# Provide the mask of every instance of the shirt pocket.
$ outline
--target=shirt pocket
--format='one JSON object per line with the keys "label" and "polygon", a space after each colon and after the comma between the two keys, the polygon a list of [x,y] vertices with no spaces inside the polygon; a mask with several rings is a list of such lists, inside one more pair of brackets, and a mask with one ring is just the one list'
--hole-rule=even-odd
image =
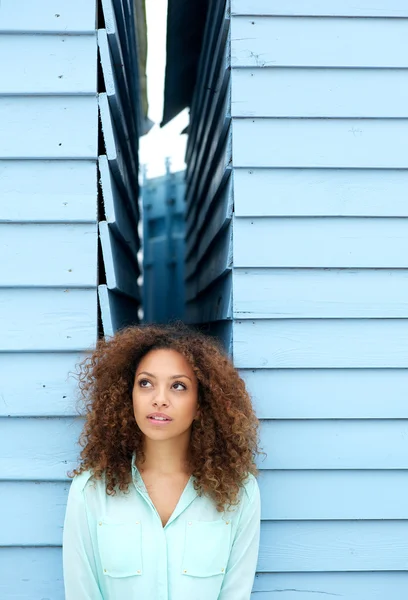
{"label": "shirt pocket", "polygon": [[97,532],[97,540],[99,553],[103,574],[107,576],[118,578],[122,577],[139,576],[143,574],[142,555],[141,542],[142,544],[141,523],[137,521],[132,523],[126,522],[113,522],[101,519],[98,523]]}
{"label": "shirt pocket", "polygon": [[208,577],[225,574],[226,569],[230,552],[231,540],[231,521],[218,520],[213,522],[193,521],[186,523],[185,542],[182,565],[182,574],[187,576],[200,577]]}

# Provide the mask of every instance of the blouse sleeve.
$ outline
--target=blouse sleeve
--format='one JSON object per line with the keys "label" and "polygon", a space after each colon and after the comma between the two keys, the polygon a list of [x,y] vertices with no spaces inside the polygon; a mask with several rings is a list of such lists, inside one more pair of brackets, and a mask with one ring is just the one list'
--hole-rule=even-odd
{"label": "blouse sleeve", "polygon": [[70,488],[65,518],[63,536],[63,564],[65,595],[65,600],[103,600],[99,587],[92,542],[87,518],[84,494],[84,485],[89,477],[84,473],[74,478]]}
{"label": "blouse sleeve", "polygon": [[246,497],[246,504],[242,512],[239,525],[235,536],[222,587],[219,595],[218,600],[249,600],[250,598],[253,585],[258,557],[260,533],[260,510],[261,504],[258,484],[255,478],[251,477],[252,482],[250,495]]}

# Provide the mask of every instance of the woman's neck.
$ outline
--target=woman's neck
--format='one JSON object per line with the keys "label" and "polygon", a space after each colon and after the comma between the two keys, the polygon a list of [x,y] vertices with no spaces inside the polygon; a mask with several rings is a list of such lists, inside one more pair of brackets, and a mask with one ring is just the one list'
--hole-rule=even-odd
{"label": "woman's neck", "polygon": [[158,441],[145,438],[144,443],[144,449],[145,461],[137,466],[139,469],[146,472],[153,472],[165,475],[169,475],[183,473],[188,473],[188,457],[189,439],[180,440],[180,438],[172,440]]}

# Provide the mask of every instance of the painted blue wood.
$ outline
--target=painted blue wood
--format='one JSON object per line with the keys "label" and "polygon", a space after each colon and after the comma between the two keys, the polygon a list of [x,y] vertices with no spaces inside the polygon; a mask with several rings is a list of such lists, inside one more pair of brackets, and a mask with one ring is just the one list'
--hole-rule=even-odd
{"label": "painted blue wood", "polygon": [[408,369],[385,369],[381,368],[369,369],[244,369],[239,372],[245,381],[259,418],[266,419],[408,419],[408,404],[406,400],[406,391],[408,383]]}
{"label": "painted blue wood", "polygon": [[234,282],[234,316],[239,319],[260,318],[357,318],[408,317],[408,272],[404,269],[286,269],[245,269],[235,268],[233,276]]}
{"label": "painted blue wood", "polygon": [[376,168],[408,168],[408,152],[405,142],[408,131],[408,121],[403,119],[270,119],[234,119],[232,125],[234,144],[234,167],[271,167]]}
{"label": "painted blue wood", "polygon": [[408,220],[392,218],[293,218],[234,218],[234,267],[309,267],[394,268],[408,267]]}
{"label": "painted blue wood", "polygon": [[95,289],[37,288],[29,290],[25,289],[1,288],[0,293],[0,352],[9,351],[17,352],[36,351],[69,351],[88,350],[95,343],[97,332],[97,311],[95,293]]}
{"label": "painted blue wood", "polygon": [[336,572],[320,573],[316,572],[308,573],[258,573],[255,579],[252,598],[256,600],[310,600],[319,600],[326,595],[335,597],[339,596],[344,600],[382,600],[389,598],[396,600],[405,600],[408,583],[408,572],[376,572],[346,572],[342,573]]}
{"label": "painted blue wood", "polygon": [[138,233],[135,229],[132,222],[132,215],[133,213],[129,197],[121,195],[110,169],[107,157],[104,155],[99,157],[99,162],[100,182],[105,215],[109,227],[117,237],[122,239],[131,252],[136,260],[140,245]]}
{"label": "painted blue wood", "polygon": [[324,0],[286,0],[231,0],[231,15],[246,15],[253,16],[257,15],[286,16],[333,16],[356,17],[408,17],[408,8],[404,0],[388,0],[386,3],[382,0],[373,0],[368,3],[364,0],[333,0],[329,3]]}
{"label": "painted blue wood", "polygon": [[[320,19],[304,17],[244,17],[236,16],[231,21],[231,63],[233,67],[279,67],[283,66],[328,67],[406,67],[408,63],[408,52],[401,51],[408,32],[408,20],[402,19],[331,18]],[[384,43],[378,44],[379,38]]]}
{"label": "painted blue wood", "polygon": [[96,0],[36,0],[35,6],[31,0],[19,0],[17,4],[14,0],[2,0],[0,7],[0,33],[7,32],[15,32],[58,33],[94,33],[96,26]]}
{"label": "painted blue wood", "polygon": [[102,284],[98,286],[98,294],[100,305],[104,335],[107,337],[113,336],[116,331],[126,326],[138,324],[140,320],[139,315],[139,311],[140,303],[133,298],[110,290],[107,286]]}
{"label": "painted blue wood", "polygon": [[0,418],[0,480],[21,481],[65,481],[69,479],[67,473],[77,465],[80,449],[76,443],[83,425],[83,419],[78,418],[38,418],[34,419],[26,418]]}
{"label": "painted blue wood", "polygon": [[408,546],[406,542],[408,531],[408,523],[404,521],[316,521],[306,521],[302,522],[264,522],[261,527],[261,541],[258,565],[258,570],[262,572],[349,571],[405,571],[408,559]]}
{"label": "painted blue wood", "polygon": [[408,323],[406,319],[279,319],[275,320],[234,320],[234,351],[235,365],[239,368],[408,368]]}
{"label": "painted blue wood", "polygon": [[[41,416],[68,416],[77,414],[77,389],[78,383],[74,375],[78,363],[85,358],[85,354],[65,353],[31,353],[2,353],[0,363],[0,417]],[[23,372],[25,377],[20,377]]]}
{"label": "painted blue wood", "polygon": [[195,237],[196,244],[192,247],[195,250],[190,259],[186,260],[186,277],[188,278],[195,270],[197,265],[206,255],[210,250],[210,246],[218,236],[222,235],[222,232],[231,222],[233,210],[232,183],[230,179],[221,191],[219,196],[213,206],[211,212],[211,220],[207,223],[203,220],[204,228],[200,230],[197,223],[196,229],[197,233]]}
{"label": "painted blue wood", "polygon": [[[0,253],[4,262],[0,274],[0,285],[5,286],[47,286],[45,285],[83,287],[96,286],[96,276],[95,267],[97,255],[96,226],[92,224],[55,224],[51,226],[47,224],[9,224],[0,224]],[[30,247],[29,253],[21,250],[26,247]]]}
{"label": "painted blue wood", "polygon": [[397,117],[408,117],[408,92],[407,73],[405,69],[356,69],[286,68],[274,69],[247,68],[232,70],[232,88],[231,111],[232,117],[359,117],[363,118],[376,117],[392,118]]}
{"label": "painted blue wood", "polygon": [[14,547],[0,547],[0,591],[1,597],[14,600],[33,600],[33,598],[48,598],[54,600],[65,600],[63,581],[61,549],[56,547],[28,547],[24,548]]}
{"label": "painted blue wood", "polygon": [[408,446],[406,442],[408,431],[408,424],[406,420],[397,419],[375,420],[343,420],[337,419],[321,420],[295,420],[263,421],[261,425],[261,445],[267,457],[259,457],[258,462],[260,469],[304,469],[308,470],[323,469],[408,469]]}
{"label": "painted blue wood", "polygon": [[229,272],[232,266],[232,229],[230,224],[214,242],[198,264],[199,265],[194,273],[190,273],[190,277],[186,280],[186,299],[190,300],[209,286],[215,281]]}
{"label": "painted blue wood", "polygon": [[408,483],[405,471],[395,470],[370,470],[365,471],[353,470],[275,471],[261,470],[259,477],[260,492],[263,499],[261,515],[264,520],[302,521],[343,520],[408,520],[408,508],[406,500],[408,489]]}
{"label": "painted blue wood", "polygon": [[99,222],[99,228],[102,251],[107,283],[109,289],[126,295],[137,300],[141,297],[137,280],[140,271],[139,266],[127,247],[121,240],[116,238],[110,230],[106,220]]}
{"label": "painted blue wood", "polygon": [[408,184],[408,174],[406,170],[390,169],[267,169],[263,168],[247,169],[234,168],[233,174],[234,184],[234,208],[235,216],[317,216],[408,217],[408,205],[406,201],[406,191]]}
{"label": "painted blue wood", "polygon": [[193,231],[200,214],[202,215],[200,222],[201,226],[207,215],[208,210],[216,195],[226,182],[231,174],[232,150],[232,133],[230,127],[225,140],[220,150],[217,161],[212,172],[212,176],[204,193],[204,195],[200,202],[196,201],[194,206],[186,217],[186,230],[187,244],[189,244],[189,238],[194,235]]}
{"label": "painted blue wood", "polygon": [[26,482],[2,481],[0,485],[0,546],[53,546],[62,544],[62,529],[69,486],[70,482]]}
{"label": "painted blue wood", "polygon": [[0,97],[0,159],[47,159],[51,158],[62,159],[72,158],[79,159],[92,159],[97,157],[97,136],[98,118],[96,97],[90,96],[23,96]]}
{"label": "painted blue wood", "polygon": [[[18,34],[14,35],[0,36],[0,94],[96,94],[96,78],[95,67],[97,55],[97,49],[95,35],[31,35]],[[81,68],[78,68],[78,55],[81,55]],[[1,22],[1,8],[0,10],[0,24]]]}
{"label": "painted blue wood", "polygon": [[230,270],[225,276],[220,278],[202,293],[193,298],[187,305],[186,310],[186,318],[188,322],[199,324],[204,324],[219,321],[224,321],[232,319],[232,273]]}
{"label": "painted blue wood", "polygon": [[0,193],[1,201],[0,222],[71,222],[96,223],[97,168],[94,161],[49,161],[37,160],[33,161],[3,160],[0,164]]}

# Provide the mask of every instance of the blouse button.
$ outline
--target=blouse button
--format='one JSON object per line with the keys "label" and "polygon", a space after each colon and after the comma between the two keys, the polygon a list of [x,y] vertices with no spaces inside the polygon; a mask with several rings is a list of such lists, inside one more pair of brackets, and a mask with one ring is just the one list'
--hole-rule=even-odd
{"label": "blouse button", "polygon": [[107,571],[108,570],[104,569],[104,573],[107,573]]}
{"label": "blouse button", "polygon": [[142,572],[139,570],[136,572],[139,574]]}
{"label": "blouse button", "polygon": [[182,571],[186,574],[187,572],[187,570]]}
{"label": "blouse button", "polygon": [[192,522],[188,522],[188,525],[191,526],[192,524]]}
{"label": "blouse button", "polygon": [[138,521],[136,521],[136,525],[139,525],[140,522]]}
{"label": "blouse button", "polygon": [[223,568],[222,567],[221,572],[224,572],[225,569]]}
{"label": "blouse button", "polygon": [[229,521],[226,521],[226,525],[230,524],[229,523]]}
{"label": "blouse button", "polygon": [[99,526],[103,525],[102,524],[102,522],[99,522]]}

